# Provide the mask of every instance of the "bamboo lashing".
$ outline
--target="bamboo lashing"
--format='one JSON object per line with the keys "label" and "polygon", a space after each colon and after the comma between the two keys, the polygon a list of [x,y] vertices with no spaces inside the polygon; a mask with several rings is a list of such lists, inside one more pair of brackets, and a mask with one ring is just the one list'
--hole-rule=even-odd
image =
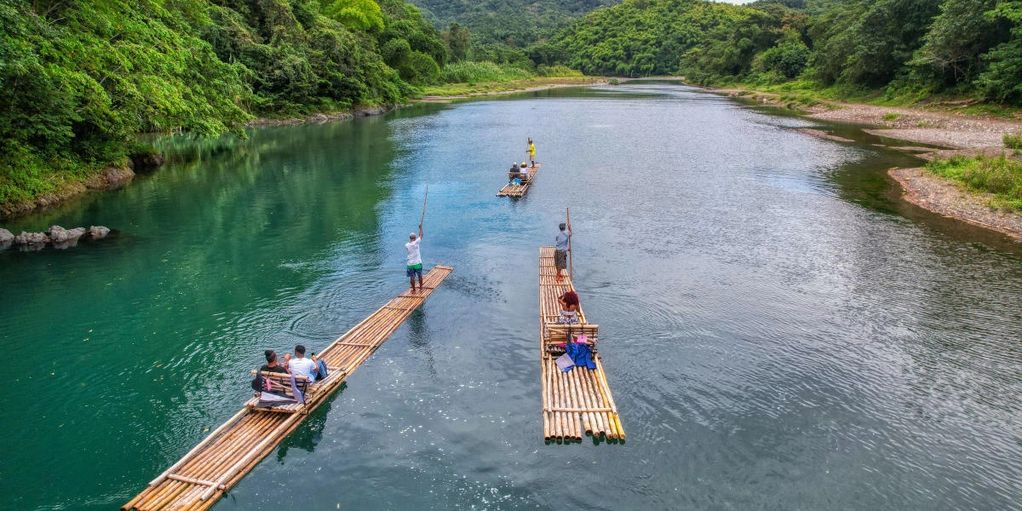
{"label": "bamboo lashing", "polygon": [[228,490],[235,485],[306,419],[307,414],[326,401],[359,366],[366,361],[454,269],[444,266],[436,266],[424,276],[424,291],[415,294],[403,293],[372,313],[318,354],[318,358],[326,362],[330,372],[328,377],[309,386],[303,413],[273,413],[273,409],[243,408],[157,477],[139,494],[123,505],[122,510],[149,510],[202,511],[208,509]]}
{"label": "bamboo lashing", "polygon": [[621,424],[599,353],[594,348],[593,357],[596,367],[595,371],[577,367],[566,373],[560,371],[554,362],[557,356],[548,352],[547,346],[563,343],[569,330],[574,335],[585,334],[594,344],[598,342],[598,325],[589,323],[581,306],[578,312],[580,324],[566,325],[558,323],[560,307],[558,299],[565,291],[574,290],[571,274],[559,282],[555,280],[554,247],[541,247],[539,271],[540,277],[540,343],[543,432],[545,440],[576,441],[587,435],[614,440],[624,440],[626,436]]}
{"label": "bamboo lashing", "polygon": [[[527,168],[526,172],[524,172],[526,179],[519,185],[512,184],[510,181],[497,192],[497,197],[505,197],[520,198],[524,196],[534,181],[540,167],[538,163],[535,166]],[[509,181],[512,177],[509,171]]]}

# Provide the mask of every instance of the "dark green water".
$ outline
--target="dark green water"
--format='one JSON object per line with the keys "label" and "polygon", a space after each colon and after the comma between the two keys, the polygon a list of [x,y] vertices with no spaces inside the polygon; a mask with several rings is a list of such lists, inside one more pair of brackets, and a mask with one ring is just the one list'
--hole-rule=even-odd
{"label": "dark green water", "polygon": [[[235,411],[248,393],[248,374],[265,348],[284,350],[299,341],[317,350],[401,290],[404,239],[416,222],[426,181],[431,187],[423,254],[428,263],[452,264],[457,272],[324,406],[216,506],[217,510],[452,509],[861,509],[866,510],[1017,509],[1022,498],[1022,259],[1018,247],[994,235],[932,216],[896,201],[883,169],[912,162],[845,128],[864,143],[850,147],[796,133],[810,122],[748,109],[725,99],[662,83],[592,90],[564,90],[499,100],[412,108],[387,116],[325,125],[264,129],[234,148],[140,177],[133,185],[6,225],[10,230],[100,224],[119,229],[118,237],[66,251],[0,252],[0,342],[9,366],[0,411],[5,447],[0,455],[0,509],[115,509]],[[545,445],[542,441],[537,353],[537,246],[551,243],[565,206],[573,207],[576,279],[588,315],[601,325],[602,354],[629,439],[624,445]],[[516,203],[494,198],[511,160],[522,158],[527,136],[535,137],[544,168],[528,197]]]}

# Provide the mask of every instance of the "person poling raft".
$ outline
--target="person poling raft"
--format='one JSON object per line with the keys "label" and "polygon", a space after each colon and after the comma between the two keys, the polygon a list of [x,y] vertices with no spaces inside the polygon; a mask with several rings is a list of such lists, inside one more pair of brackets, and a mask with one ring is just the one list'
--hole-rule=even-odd
{"label": "person poling raft", "polygon": [[407,252],[406,261],[406,274],[409,279],[411,292],[416,293],[416,276],[418,280],[419,291],[423,289],[422,273],[421,242],[423,235],[423,225],[428,198],[428,184],[427,184],[422,211],[418,228],[418,233],[412,232],[409,236],[409,242],[404,245]]}
{"label": "person poling raft", "polygon": [[[580,440],[584,434],[615,440],[624,440],[625,436],[597,348],[599,337],[599,326],[588,322],[571,279],[571,225],[569,220],[561,226],[557,241],[560,251],[554,247],[541,247],[540,252],[540,321],[541,325],[540,348],[544,439],[549,440]],[[567,275],[561,275],[566,266],[568,270]]]}
{"label": "person poling raft", "polygon": [[508,182],[498,191],[497,196],[520,197],[525,195],[539,170],[539,166],[535,161],[535,146],[529,138],[529,148],[526,152],[530,160],[519,163],[513,163],[511,167],[508,171]]}

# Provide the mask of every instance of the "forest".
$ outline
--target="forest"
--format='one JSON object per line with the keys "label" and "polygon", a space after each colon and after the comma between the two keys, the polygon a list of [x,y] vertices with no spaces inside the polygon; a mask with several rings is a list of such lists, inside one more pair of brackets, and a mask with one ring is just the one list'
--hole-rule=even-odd
{"label": "forest", "polygon": [[182,132],[204,137],[239,132],[248,120],[260,116],[280,116],[402,102],[415,92],[415,85],[438,80],[448,51],[437,29],[412,5],[399,0],[113,0],[99,2],[87,0],[0,0],[0,84],[5,92],[0,98],[0,203],[30,199],[90,173],[98,167],[123,162],[135,152],[147,150],[135,143],[137,134]]}
{"label": "forest", "polygon": [[577,17],[597,8],[616,4],[620,0],[411,0],[416,4],[426,9],[440,26],[447,26],[454,23],[467,27],[473,34],[477,48],[489,48],[502,45],[513,48],[524,48],[536,42],[548,39],[555,32],[563,28]]}
{"label": "forest", "polygon": [[694,0],[627,0],[619,5],[590,12],[546,45],[548,55],[586,73],[634,77],[654,75],[682,75],[691,81],[705,84],[738,81],[766,84],[797,80],[824,87],[838,87],[849,92],[873,90],[920,99],[936,94],[954,95],[1016,105],[1022,104],[1022,0],[811,0],[761,1],[743,6]]}

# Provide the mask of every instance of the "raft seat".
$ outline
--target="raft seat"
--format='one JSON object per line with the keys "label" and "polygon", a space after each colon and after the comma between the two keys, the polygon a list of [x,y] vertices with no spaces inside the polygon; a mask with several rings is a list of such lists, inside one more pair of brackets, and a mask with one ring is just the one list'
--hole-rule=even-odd
{"label": "raft seat", "polygon": [[[259,396],[254,396],[245,402],[245,407],[255,411],[261,411],[281,413],[295,413],[304,411],[305,405],[299,402],[270,406],[259,406]],[[291,387],[291,375],[287,373],[270,372],[264,371],[259,373],[265,379],[271,381],[276,393],[292,399],[296,398],[295,397]],[[305,376],[295,376],[296,384],[301,391],[305,393],[305,399],[308,401],[311,388],[314,386],[309,384]],[[249,372],[254,377],[257,373],[256,369]]]}
{"label": "raft seat", "polygon": [[590,323],[582,324],[573,324],[545,323],[543,331],[543,336],[544,344],[558,344],[566,342],[569,331],[572,336],[585,335],[594,349],[598,341],[599,325]]}

